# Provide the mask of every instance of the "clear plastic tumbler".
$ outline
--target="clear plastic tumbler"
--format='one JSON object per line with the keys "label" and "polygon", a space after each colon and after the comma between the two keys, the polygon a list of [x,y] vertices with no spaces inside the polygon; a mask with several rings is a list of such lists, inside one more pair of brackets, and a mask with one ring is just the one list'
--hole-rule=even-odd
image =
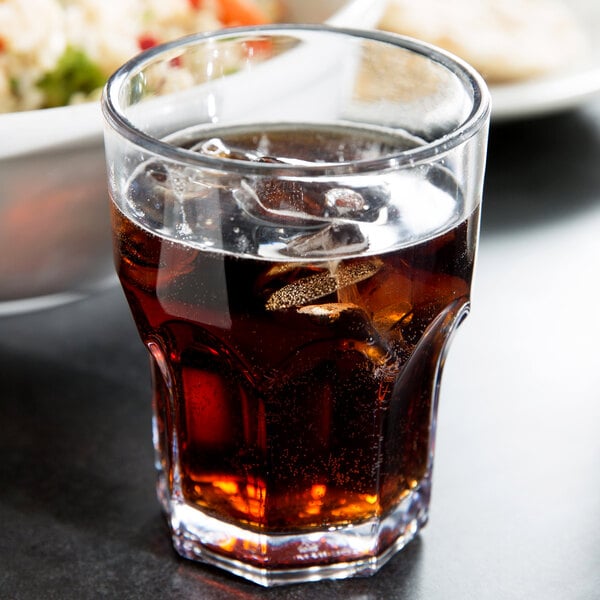
{"label": "clear plastic tumbler", "polygon": [[169,523],[175,548],[182,556],[218,566],[264,585],[372,574],[418,533],[428,520],[440,375],[449,339],[469,310],[471,281],[476,248],[490,106],[484,82],[467,64],[426,44],[381,32],[284,25],[221,31],[188,38],[151,49],[124,65],[107,83],[103,103],[116,267],[151,364],[158,496]]}

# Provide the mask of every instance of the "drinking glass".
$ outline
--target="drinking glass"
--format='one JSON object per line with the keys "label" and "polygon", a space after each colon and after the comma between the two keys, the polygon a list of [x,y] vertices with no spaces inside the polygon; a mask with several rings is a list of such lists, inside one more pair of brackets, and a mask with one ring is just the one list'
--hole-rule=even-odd
{"label": "drinking glass", "polygon": [[264,586],[372,574],[418,533],[428,520],[440,376],[450,337],[469,310],[471,280],[476,250],[490,105],[484,82],[467,64],[431,46],[382,32],[336,29],[325,26],[282,25],[228,30],[186,38],[147,51],[124,65],[108,82],[104,95],[105,139],[116,267],[142,340],[149,352],[153,390],[153,429],[159,500],[169,523],[174,546],[182,556],[218,566]]}

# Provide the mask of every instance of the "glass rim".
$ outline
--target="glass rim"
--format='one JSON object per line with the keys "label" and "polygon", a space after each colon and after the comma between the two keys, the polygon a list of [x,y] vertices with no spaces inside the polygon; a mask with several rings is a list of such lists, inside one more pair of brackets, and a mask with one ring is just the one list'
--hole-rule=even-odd
{"label": "glass rim", "polygon": [[[296,176],[307,175],[311,176],[367,173],[408,165],[413,166],[438,159],[475,136],[486,124],[491,111],[491,100],[488,88],[483,78],[470,64],[449,52],[428,43],[410,37],[378,30],[366,30],[320,24],[268,24],[255,26],[227,28],[194,34],[155,46],[137,55],[126,62],[111,75],[103,89],[101,103],[104,120],[116,132],[136,145],[152,152],[156,155],[180,162],[221,171],[237,171],[264,175],[284,174]],[[335,35],[373,41],[399,47],[434,61],[456,76],[467,90],[472,89],[472,104],[470,112],[459,124],[444,134],[417,147],[389,153],[381,157],[336,163],[323,163],[311,165],[298,165],[263,162],[254,162],[209,156],[173,145],[149,134],[134,125],[125,115],[119,106],[118,95],[124,84],[162,54],[167,54],[173,50],[193,47],[207,40],[229,38],[262,33],[274,34],[278,32],[288,34],[293,31]],[[226,123],[214,123],[215,127],[226,126]]]}

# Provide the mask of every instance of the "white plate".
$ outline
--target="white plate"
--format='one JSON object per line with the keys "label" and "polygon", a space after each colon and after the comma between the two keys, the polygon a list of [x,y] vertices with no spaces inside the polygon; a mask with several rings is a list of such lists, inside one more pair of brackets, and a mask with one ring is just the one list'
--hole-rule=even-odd
{"label": "white plate", "polygon": [[569,69],[550,76],[512,84],[490,86],[492,101],[492,120],[497,122],[521,119],[554,113],[577,107],[595,95],[600,93],[600,0],[567,0],[568,4],[581,26],[588,39],[589,49],[582,61]]}

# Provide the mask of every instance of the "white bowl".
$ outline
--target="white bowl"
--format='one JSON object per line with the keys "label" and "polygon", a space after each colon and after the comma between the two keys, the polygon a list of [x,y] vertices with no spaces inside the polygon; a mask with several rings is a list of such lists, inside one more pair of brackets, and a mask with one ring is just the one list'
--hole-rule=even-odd
{"label": "white bowl", "polygon": [[[113,267],[100,106],[95,102],[81,105],[0,115],[0,182],[0,315],[14,314],[48,307],[79,299],[117,282]],[[383,0],[284,0],[286,21],[298,23],[319,22],[348,27],[374,27],[383,9]]]}

